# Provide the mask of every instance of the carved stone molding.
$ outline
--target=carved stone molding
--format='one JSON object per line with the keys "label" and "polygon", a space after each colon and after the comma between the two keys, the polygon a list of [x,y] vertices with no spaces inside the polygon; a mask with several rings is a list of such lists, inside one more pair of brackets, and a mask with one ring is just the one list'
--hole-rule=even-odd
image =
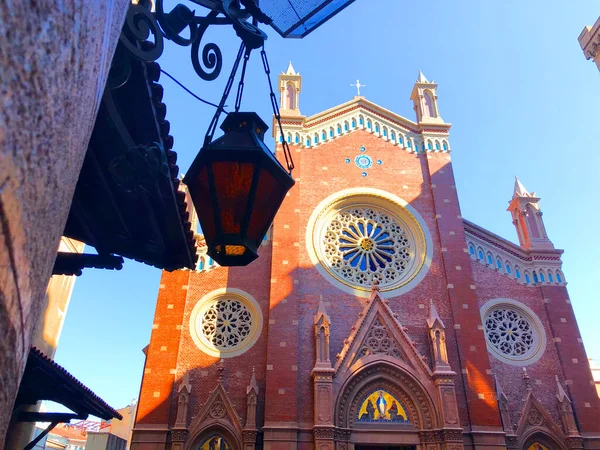
{"label": "carved stone molding", "polygon": [[441,431],[442,439],[443,441],[450,442],[463,442],[463,430],[461,429],[442,429]]}
{"label": "carved stone molding", "polygon": [[353,432],[349,429],[334,428],[334,439],[337,441],[349,441],[351,436],[351,432]]}
{"label": "carved stone molding", "polygon": [[584,448],[583,443],[583,438],[577,437],[570,437],[572,438],[567,438],[567,444],[569,449],[582,449]]}
{"label": "carved stone molding", "polygon": [[243,442],[246,443],[255,443],[257,438],[257,434],[258,434],[257,430],[244,430],[242,434],[243,434]]}
{"label": "carved stone molding", "polygon": [[505,438],[507,449],[517,449],[518,447],[518,437],[515,435],[506,435]]}
{"label": "carved stone molding", "polygon": [[313,430],[313,435],[316,441],[317,440],[334,440],[335,430],[333,427],[314,427]]}
{"label": "carved stone molding", "polygon": [[171,440],[174,442],[186,442],[189,434],[188,430],[184,429],[173,429],[175,430],[171,430]]}
{"label": "carved stone molding", "polygon": [[433,430],[429,431],[420,431],[419,434],[420,442],[423,444],[438,443],[442,441],[442,436],[440,431],[438,430]]}

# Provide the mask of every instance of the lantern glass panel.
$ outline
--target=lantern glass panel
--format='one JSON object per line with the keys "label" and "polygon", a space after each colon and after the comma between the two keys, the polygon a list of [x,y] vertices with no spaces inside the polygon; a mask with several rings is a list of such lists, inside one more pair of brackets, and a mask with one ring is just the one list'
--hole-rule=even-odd
{"label": "lantern glass panel", "polygon": [[284,198],[285,194],[289,188],[287,186],[282,187],[281,183],[276,180],[271,173],[264,169],[262,169],[259,176],[252,215],[248,227],[247,236],[255,242],[258,248],[263,237],[271,223]]}
{"label": "lantern glass panel", "polygon": [[215,186],[222,233],[229,234],[238,234],[244,231],[240,228],[244,223],[244,219],[247,213],[249,196],[252,185],[252,181],[255,170],[255,165],[247,162],[225,161],[213,162],[213,172]]}

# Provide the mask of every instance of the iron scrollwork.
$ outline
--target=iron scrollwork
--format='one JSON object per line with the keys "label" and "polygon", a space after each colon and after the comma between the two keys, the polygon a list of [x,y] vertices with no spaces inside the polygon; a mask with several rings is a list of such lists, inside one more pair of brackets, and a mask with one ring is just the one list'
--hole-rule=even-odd
{"label": "iron scrollwork", "polygon": [[[215,0],[210,3],[205,0],[188,0],[206,8],[207,3],[213,6],[205,17],[197,16],[195,11],[182,4],[176,5],[169,13],[165,13],[163,0],[156,0],[155,11],[151,11],[151,0],[139,0],[139,2],[130,6],[120,38],[120,43],[134,57],[146,62],[152,62],[159,58],[164,50],[164,38],[182,46],[191,46],[191,59],[194,70],[202,80],[212,81],[220,75],[223,62],[222,53],[218,45],[212,42],[202,44],[203,36],[210,25],[231,25],[242,40],[247,48],[256,49],[262,46],[267,37],[265,33],[256,26],[258,22],[269,23],[270,19],[257,7],[253,0]],[[185,37],[181,34],[187,29],[190,37]],[[151,34],[153,41],[149,40]],[[252,22],[248,21],[252,17]]]}

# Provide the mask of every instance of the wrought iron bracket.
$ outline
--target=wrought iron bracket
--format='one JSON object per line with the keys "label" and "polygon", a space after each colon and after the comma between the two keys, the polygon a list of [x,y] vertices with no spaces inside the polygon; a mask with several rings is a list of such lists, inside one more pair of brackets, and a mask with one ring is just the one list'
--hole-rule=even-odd
{"label": "wrought iron bracket", "polygon": [[[205,16],[199,16],[184,4],[178,4],[169,12],[165,14],[163,0],[156,0],[155,11],[151,10],[151,0],[141,0],[136,4],[130,5],[119,41],[121,46],[132,56],[146,62],[156,61],[163,54],[165,38],[181,46],[191,47],[191,59],[193,67],[198,76],[204,80],[211,81],[217,78],[221,72],[223,60],[222,53],[218,45],[212,42],[202,44],[202,38],[210,25],[230,25],[243,42],[246,48],[253,49],[261,48],[268,36],[256,26],[260,22],[270,24],[270,19],[259,9],[254,0],[218,0],[208,3],[204,0],[187,0],[210,10]],[[120,79],[127,78],[127,63],[121,63],[121,68],[125,70]],[[117,48],[116,58],[122,56],[122,49]],[[188,38],[181,35],[188,29]],[[213,7],[206,7],[209,3]]]}

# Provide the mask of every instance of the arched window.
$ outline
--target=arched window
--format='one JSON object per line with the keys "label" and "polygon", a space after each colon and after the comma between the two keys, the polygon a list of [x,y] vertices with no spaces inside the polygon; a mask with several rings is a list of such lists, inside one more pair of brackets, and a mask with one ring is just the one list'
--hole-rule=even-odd
{"label": "arched window", "polygon": [[520,271],[519,269],[515,269],[515,274],[517,279],[520,279],[521,277]]}
{"label": "arched window", "polygon": [[310,140],[308,137],[306,141],[306,146],[309,147],[310,145]]}
{"label": "arched window", "polygon": [[291,134],[288,134],[287,137],[287,142],[290,143],[291,143]]}
{"label": "arched window", "polygon": [[407,142],[407,147],[410,148],[411,148],[412,145],[410,139],[408,139]]}
{"label": "arched window", "polygon": [[537,273],[534,270],[533,275],[533,279],[535,284],[537,284],[539,281]]}
{"label": "arched window", "polygon": [[483,260],[484,258],[484,256],[482,250],[478,250],[478,258],[479,260]]}
{"label": "arched window", "polygon": [[348,129],[348,122],[345,122],[344,125],[344,131],[348,131],[349,127]]}
{"label": "arched window", "polygon": [[363,125],[364,123],[363,117],[361,116],[359,116],[359,125]]}
{"label": "arched window", "polygon": [[488,265],[489,263],[490,265],[493,264],[493,259],[490,253],[489,255],[488,253],[487,258]]}
{"label": "arched window", "polygon": [[378,133],[379,133],[379,126],[377,123],[375,126],[375,132]]}
{"label": "arched window", "polygon": [[401,136],[398,137],[398,142],[401,144],[403,144],[403,137]]}
{"label": "arched window", "polygon": [[325,131],[322,131],[322,135],[320,136],[322,136],[322,140],[325,141],[326,139],[326,135]]}
{"label": "arched window", "polygon": [[334,137],[334,133],[333,128],[330,128],[329,133],[329,137],[332,138]]}
{"label": "arched window", "polygon": [[352,119],[351,124],[352,129],[356,128],[356,123],[355,119]]}
{"label": "arched window", "polygon": [[469,252],[472,256],[473,255],[475,254],[475,250],[473,246],[474,245],[469,245]]}
{"label": "arched window", "polygon": [[395,141],[395,134],[392,130],[390,134],[390,139],[391,141]]}
{"label": "arched window", "polygon": [[528,273],[525,273],[525,279],[526,283],[530,283],[531,282],[530,277]]}
{"label": "arched window", "polygon": [[502,269],[502,261],[498,258],[496,264],[497,264],[497,268],[499,269]]}
{"label": "arched window", "polygon": [[507,263],[505,267],[506,268],[506,272],[509,274],[511,274],[511,268],[510,264]]}
{"label": "arched window", "polygon": [[443,150],[446,151],[447,151],[447,144],[444,142],[442,146]]}
{"label": "arched window", "polygon": [[314,144],[316,144],[320,141],[319,140],[318,134],[315,133],[313,140]]}
{"label": "arched window", "polygon": [[440,145],[438,141],[437,140],[435,144],[435,148],[438,152],[440,149]]}
{"label": "arched window", "polygon": [[283,140],[283,135],[279,135],[279,141],[282,142],[283,142],[284,138]]}
{"label": "arched window", "polygon": [[544,274],[541,270],[539,276],[540,278],[540,280],[543,284],[546,281],[545,278]]}
{"label": "arched window", "polygon": [[371,121],[369,120],[367,120],[367,128],[370,129],[371,129]]}
{"label": "arched window", "polygon": [[339,124],[337,127],[337,131],[338,135],[340,135],[342,130],[341,131],[341,127]]}
{"label": "arched window", "polygon": [[426,90],[424,93],[425,106],[425,110],[424,112],[427,117],[436,117],[434,106],[434,102],[433,97],[430,91]]}
{"label": "arched window", "polygon": [[387,128],[384,127],[383,130],[383,136],[386,137],[387,137]]}
{"label": "arched window", "polygon": [[199,260],[198,269],[200,271],[202,271],[204,268],[204,259],[202,256]]}
{"label": "arched window", "polygon": [[433,149],[432,148],[430,140],[427,144],[428,151],[429,150]]}
{"label": "arched window", "polygon": [[286,105],[287,109],[292,109],[290,110],[296,109],[296,92],[294,87],[292,83],[288,83],[286,90]]}
{"label": "arched window", "polygon": [[208,263],[208,265],[209,267],[213,265],[213,261],[212,257],[210,257]]}
{"label": "arched window", "polygon": [[553,277],[551,272],[548,272],[548,280],[549,282],[553,282]]}
{"label": "arched window", "polygon": [[296,134],[295,137],[295,143],[298,144],[299,144],[300,140],[300,138],[299,134]]}
{"label": "arched window", "polygon": [[558,271],[556,274],[556,278],[558,283],[562,283],[562,279],[560,274]]}

